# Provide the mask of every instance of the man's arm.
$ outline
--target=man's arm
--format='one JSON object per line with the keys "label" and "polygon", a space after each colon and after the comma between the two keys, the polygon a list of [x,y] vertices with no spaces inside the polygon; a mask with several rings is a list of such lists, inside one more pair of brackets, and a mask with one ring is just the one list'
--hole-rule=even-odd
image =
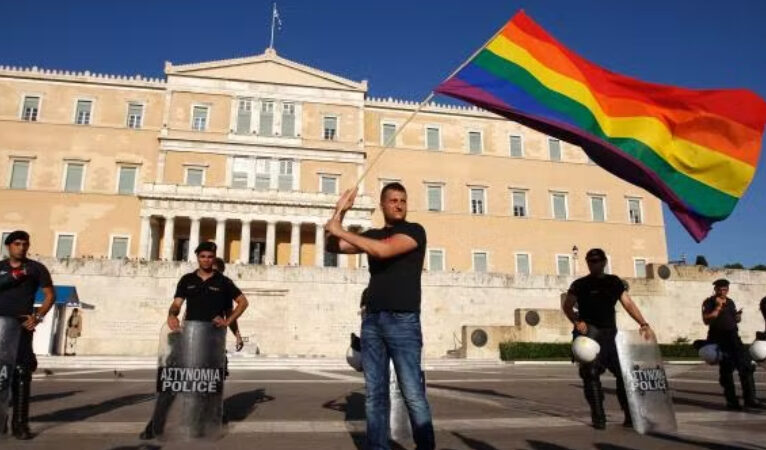
{"label": "man's arm", "polygon": [[[400,233],[395,234],[388,239],[384,240],[379,240],[368,238],[347,230],[343,229],[339,222],[331,220],[335,224],[328,226],[328,230],[342,243],[346,243],[346,249],[355,253],[363,252],[377,259],[387,259],[415,250],[418,246],[416,240],[408,235]],[[343,250],[343,244],[341,244],[341,250]]]}
{"label": "man's arm", "polygon": [[[644,333],[648,332],[651,328],[644,318],[639,308],[632,299],[627,291],[624,291],[620,297],[620,301],[622,305],[625,309],[628,314],[639,324],[641,332]],[[649,337],[648,333],[645,337]]]}
{"label": "man's arm", "polygon": [[[42,305],[37,310],[36,315],[45,316],[52,307],[55,302],[55,292],[53,286],[42,287],[41,289],[44,295],[44,299]],[[22,325],[22,326],[29,331],[34,331],[39,322],[34,315],[28,315]]]}
{"label": "man's arm", "polygon": [[234,299],[236,306],[232,312],[231,316],[227,317],[226,321],[226,325],[231,326],[231,324],[235,322],[243,313],[249,305],[249,303],[245,295],[240,293],[239,296]]}
{"label": "man's arm", "polygon": [[578,315],[574,310],[574,308],[577,303],[577,297],[570,292],[568,292],[563,303],[562,308],[563,311],[568,320],[574,325],[579,321]]}
{"label": "man's arm", "polygon": [[180,327],[180,322],[178,318],[184,299],[180,297],[175,297],[168,311],[167,323],[171,331],[177,331]]}
{"label": "man's arm", "polygon": [[723,304],[719,302],[715,298],[715,305],[711,308],[707,303],[703,303],[702,314],[703,323],[708,326],[713,320],[717,318],[723,306]]}

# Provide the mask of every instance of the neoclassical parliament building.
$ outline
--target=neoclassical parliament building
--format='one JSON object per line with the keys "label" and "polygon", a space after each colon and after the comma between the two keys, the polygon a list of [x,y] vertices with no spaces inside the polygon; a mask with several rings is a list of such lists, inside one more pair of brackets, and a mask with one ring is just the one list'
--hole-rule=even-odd
{"label": "neoclassical parliament building", "polygon": [[377,199],[382,185],[400,180],[409,189],[409,220],[423,223],[429,236],[425,270],[571,276],[585,272],[583,256],[588,247],[600,246],[609,254],[611,272],[629,277],[644,276],[647,264],[668,262],[661,203],[645,191],[620,180],[591,163],[581,149],[476,108],[433,103],[428,105],[390,142],[417,104],[411,101],[368,97],[368,81],[354,81],[288,60],[270,49],[258,56],[188,64],[165,63],[163,79],[0,65],[0,233],[22,228],[32,233],[32,254],[62,258],[193,260],[193,248],[201,241],[214,240],[226,262],[241,264],[364,268],[368,262],[360,256],[338,256],[324,252],[324,226],[341,191],[352,186],[388,141],[390,146],[365,179],[355,206],[346,217],[346,225],[358,231],[382,225]]}

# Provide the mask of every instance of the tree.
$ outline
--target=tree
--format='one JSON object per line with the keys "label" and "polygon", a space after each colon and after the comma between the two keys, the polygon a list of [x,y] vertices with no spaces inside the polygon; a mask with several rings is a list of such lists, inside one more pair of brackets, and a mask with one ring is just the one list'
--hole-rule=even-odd
{"label": "tree", "polygon": [[704,255],[697,255],[695,263],[695,265],[708,267],[708,263]]}
{"label": "tree", "polygon": [[766,271],[766,264],[758,264],[754,266],[749,270]]}
{"label": "tree", "polygon": [[733,263],[725,264],[723,267],[726,269],[745,269],[745,268],[741,263],[737,262],[738,263]]}

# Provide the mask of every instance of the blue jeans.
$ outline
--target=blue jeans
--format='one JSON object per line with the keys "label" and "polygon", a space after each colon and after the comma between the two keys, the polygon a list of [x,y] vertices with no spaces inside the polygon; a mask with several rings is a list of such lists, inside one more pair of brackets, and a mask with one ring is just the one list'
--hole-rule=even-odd
{"label": "blue jeans", "polygon": [[365,314],[362,324],[361,335],[362,357],[366,386],[367,450],[388,450],[390,433],[389,360],[392,360],[405,403],[407,407],[417,450],[431,450],[435,448],[434,434],[430,409],[425,393],[425,382],[421,366],[422,337],[419,313],[401,313],[385,311]]}

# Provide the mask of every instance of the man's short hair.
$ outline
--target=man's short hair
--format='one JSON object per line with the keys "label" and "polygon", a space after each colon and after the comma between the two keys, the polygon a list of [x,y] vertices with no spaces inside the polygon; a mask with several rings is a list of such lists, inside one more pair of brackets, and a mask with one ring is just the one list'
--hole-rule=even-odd
{"label": "man's short hair", "polygon": [[25,231],[21,230],[17,230],[8,234],[8,235],[4,241],[4,245],[9,245],[17,240],[22,240],[28,242],[30,238],[29,234]]}
{"label": "man's short hair", "polygon": [[381,191],[380,198],[381,203],[384,200],[386,192],[390,191],[394,191],[401,192],[406,194],[406,189],[401,183],[397,182],[392,182],[385,185]]}
{"label": "man's short hair", "polygon": [[718,279],[713,282],[713,286],[717,288],[720,287],[729,287],[730,283],[727,279]]}
{"label": "man's short hair", "polygon": [[207,241],[199,244],[195,250],[195,254],[199,255],[202,251],[207,251],[211,252],[215,254],[217,250],[217,245],[213,242]]}
{"label": "man's short hair", "polygon": [[606,254],[601,248],[592,248],[594,249],[590,249],[586,254],[586,258],[585,256],[586,261],[590,259],[596,259],[605,260],[607,259]]}

